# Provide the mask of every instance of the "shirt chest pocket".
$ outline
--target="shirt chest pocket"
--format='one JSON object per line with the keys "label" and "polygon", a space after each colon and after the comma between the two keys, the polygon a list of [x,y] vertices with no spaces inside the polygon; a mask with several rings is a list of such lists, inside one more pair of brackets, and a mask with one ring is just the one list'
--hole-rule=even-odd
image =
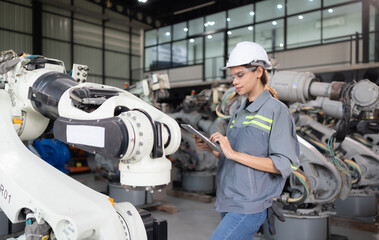
{"label": "shirt chest pocket", "polygon": [[261,129],[252,124],[246,125],[238,126],[238,131],[234,132],[236,133],[235,139],[236,139],[235,143],[233,147],[236,151],[240,152],[259,157],[267,157],[269,152],[269,132]]}

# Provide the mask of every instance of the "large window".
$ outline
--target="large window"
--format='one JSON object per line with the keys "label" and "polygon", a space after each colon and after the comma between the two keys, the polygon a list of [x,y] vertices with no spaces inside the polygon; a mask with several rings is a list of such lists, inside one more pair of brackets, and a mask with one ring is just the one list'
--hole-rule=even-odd
{"label": "large window", "polygon": [[157,31],[156,29],[152,29],[154,30],[145,31],[145,46],[149,46],[156,45],[157,43]]}
{"label": "large window", "polygon": [[255,41],[260,44],[260,45],[266,49],[266,51],[271,52],[271,51],[283,49],[284,45],[284,20],[274,20],[274,21],[262,23],[263,24],[257,24],[255,27]]}
{"label": "large window", "polygon": [[259,22],[280,17],[283,17],[285,12],[285,1],[283,0],[265,0],[267,1],[262,1],[257,3],[256,6],[256,12],[255,17],[256,15],[256,21]]}
{"label": "large window", "polygon": [[190,36],[195,35],[202,33],[203,33],[204,29],[204,23],[203,18],[196,18],[198,19],[190,20],[189,23],[189,34]]}
{"label": "large window", "polygon": [[159,44],[164,43],[170,42],[171,40],[172,34],[171,30],[171,26],[166,26],[168,27],[163,27],[158,29],[158,36]]}
{"label": "large window", "polygon": [[188,45],[188,64],[190,65],[203,63],[203,38],[201,37],[197,37],[199,38],[192,38],[188,40],[187,39]]}
{"label": "large window", "polygon": [[174,42],[172,48],[172,63],[173,67],[178,66],[183,66],[187,64],[187,50],[188,52],[187,45],[187,41],[185,40],[182,41]]}
{"label": "large window", "polygon": [[171,44],[164,44],[162,45],[158,45],[158,68],[166,68],[170,67],[171,61]]}
{"label": "large window", "polygon": [[226,27],[226,20],[227,22],[226,16],[226,12],[221,12],[219,13],[207,16],[205,19],[205,24],[204,22],[205,30],[206,32],[211,31],[223,29]]}
{"label": "large window", "polygon": [[150,48],[145,48],[145,56],[144,60],[145,64],[145,71],[150,71],[157,67],[157,47],[148,47]]}
{"label": "large window", "polygon": [[[354,3],[356,4],[351,4],[344,6],[332,8],[325,9],[323,12],[323,19],[322,23],[323,35],[323,41],[326,42],[333,41],[332,37],[333,38],[355,34],[356,32],[361,33],[362,31],[362,7],[361,3]],[[316,22],[316,26],[320,27],[321,22]],[[346,39],[350,39],[347,36]],[[339,40],[343,40],[342,38]]]}
{"label": "large window", "polygon": [[[219,71],[220,67],[224,65],[226,58],[238,42],[245,41],[253,41],[259,43],[270,53],[284,50],[350,40],[352,35],[362,32],[362,4],[363,0],[263,0],[248,4],[232,9],[168,26],[161,27],[155,30],[150,30],[145,33],[145,71],[166,67],[174,67],[197,64],[203,64],[203,72],[206,82],[222,78],[223,72]],[[370,14],[370,31],[375,31],[375,12],[372,8]],[[370,38],[370,49],[374,48],[374,34]]]}
{"label": "large window", "polygon": [[288,25],[287,30],[287,48],[293,48],[302,46],[320,44],[321,36],[321,28],[318,24],[321,20],[321,12],[317,11],[306,14],[301,14],[288,18],[287,21]]}
{"label": "large window", "polygon": [[[352,0],[324,0],[324,6],[329,6],[338,4],[348,2]],[[363,0],[365,1],[367,0]]]}
{"label": "large window", "polygon": [[238,43],[242,41],[254,41],[254,29],[252,25],[251,26],[245,27],[240,28],[227,31],[228,39],[228,56],[231,51],[236,45]]}
{"label": "large window", "polygon": [[187,23],[185,22],[181,23],[180,23],[173,25],[173,40],[178,40],[186,38],[188,30]]}
{"label": "large window", "polygon": [[205,77],[206,81],[211,81],[221,79],[223,75],[222,71],[220,71],[220,68],[224,66],[224,33],[220,33],[216,34],[206,36],[205,45]]}
{"label": "large window", "polygon": [[254,21],[254,17],[255,13],[254,10],[254,6],[253,4],[249,4],[244,6],[229,10],[228,13],[227,24],[228,22],[228,28],[233,28],[249,24],[252,24]]}
{"label": "large window", "polygon": [[290,15],[298,13],[321,8],[321,0],[287,0],[287,14]]}

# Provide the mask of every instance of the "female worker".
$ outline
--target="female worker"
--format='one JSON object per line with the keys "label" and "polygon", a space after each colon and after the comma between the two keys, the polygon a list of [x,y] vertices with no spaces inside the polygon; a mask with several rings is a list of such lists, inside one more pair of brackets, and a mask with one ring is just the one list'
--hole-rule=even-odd
{"label": "female worker", "polygon": [[211,237],[212,240],[233,239],[253,239],[253,235],[257,232],[267,217],[267,210],[272,204],[272,199],[279,196],[282,192],[286,179],[291,173],[291,163],[298,164],[299,146],[297,141],[295,125],[288,109],[283,103],[277,100],[277,92],[268,85],[268,76],[266,68],[272,67],[266,52],[259,44],[252,42],[239,42],[231,52],[227,65],[223,70],[229,69],[233,83],[239,95],[247,95],[247,99],[233,115],[228,125],[226,137],[217,132],[211,135],[211,141],[220,143],[222,153],[214,151],[201,139],[194,136],[197,148],[201,150],[212,152],[215,156],[220,158],[216,180],[217,186],[215,210],[221,212],[221,221]]}

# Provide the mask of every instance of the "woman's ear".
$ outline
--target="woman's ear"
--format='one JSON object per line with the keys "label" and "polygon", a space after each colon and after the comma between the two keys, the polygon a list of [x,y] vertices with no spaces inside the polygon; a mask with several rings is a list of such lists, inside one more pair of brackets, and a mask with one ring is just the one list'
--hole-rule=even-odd
{"label": "woman's ear", "polygon": [[256,70],[256,74],[257,73],[259,78],[261,78],[263,74],[264,70],[262,66],[258,66]]}

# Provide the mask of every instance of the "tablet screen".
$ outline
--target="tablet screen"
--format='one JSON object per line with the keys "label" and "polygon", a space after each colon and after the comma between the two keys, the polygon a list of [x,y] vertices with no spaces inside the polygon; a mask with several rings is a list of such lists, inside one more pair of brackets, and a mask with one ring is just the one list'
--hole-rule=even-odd
{"label": "tablet screen", "polygon": [[205,136],[197,130],[190,125],[188,124],[181,124],[182,127],[189,132],[189,133],[194,134],[200,138],[205,142],[207,143],[209,147],[216,151],[220,152],[220,153],[222,152],[220,147],[218,143],[213,143],[215,142],[210,141],[210,139]]}

